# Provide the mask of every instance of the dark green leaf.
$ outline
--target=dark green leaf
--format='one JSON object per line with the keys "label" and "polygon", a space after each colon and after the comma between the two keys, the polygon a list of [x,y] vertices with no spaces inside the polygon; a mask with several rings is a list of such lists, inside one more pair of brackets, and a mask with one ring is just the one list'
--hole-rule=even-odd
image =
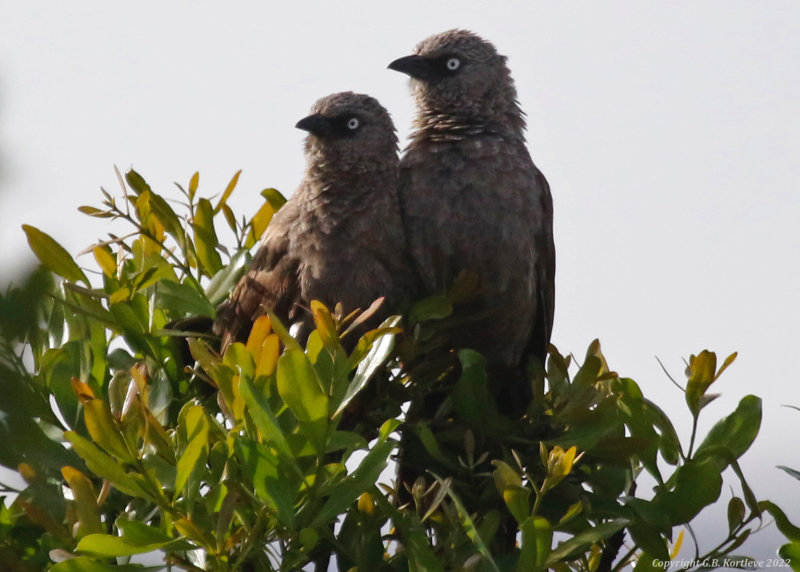
{"label": "dark green leaf", "polygon": [[800,528],[791,523],[782,509],[770,501],[762,501],[758,503],[760,509],[767,511],[775,520],[775,522],[780,532],[789,540],[795,543],[800,543]]}
{"label": "dark green leaf", "polygon": [[414,304],[409,313],[409,321],[412,325],[424,321],[440,319],[450,316],[453,310],[451,302],[446,296],[440,295],[436,295],[424,299]]}
{"label": "dark green leaf", "polygon": [[671,525],[683,524],[690,521],[705,507],[715,502],[719,497],[722,485],[722,478],[718,462],[712,458],[708,458],[701,461],[690,461],[678,468],[675,474],[675,489],[669,492],[661,491],[654,497],[653,502],[658,508],[670,516]]}
{"label": "dark green leaf", "polygon": [[789,475],[798,480],[800,480],[800,471],[781,465],[777,466],[777,467],[785,472]]}

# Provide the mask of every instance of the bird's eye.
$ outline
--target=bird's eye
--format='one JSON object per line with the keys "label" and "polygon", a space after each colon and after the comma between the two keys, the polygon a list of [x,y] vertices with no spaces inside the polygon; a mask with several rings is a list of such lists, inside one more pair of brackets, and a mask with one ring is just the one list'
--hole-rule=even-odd
{"label": "bird's eye", "polygon": [[446,66],[449,71],[454,71],[460,68],[461,63],[459,59],[460,58],[454,57],[449,57],[446,62]]}
{"label": "bird's eye", "polygon": [[354,117],[351,117],[347,122],[347,128],[351,130],[356,130],[360,125],[360,123],[358,119]]}

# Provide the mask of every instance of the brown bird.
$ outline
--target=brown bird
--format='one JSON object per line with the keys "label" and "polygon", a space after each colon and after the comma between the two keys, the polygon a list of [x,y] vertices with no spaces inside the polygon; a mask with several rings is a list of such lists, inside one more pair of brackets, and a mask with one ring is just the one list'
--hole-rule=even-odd
{"label": "brown bird", "polygon": [[[388,68],[409,74],[417,110],[412,137],[400,164],[400,202],[412,262],[427,295],[444,293],[463,270],[478,277],[480,297],[470,311],[479,318],[455,334],[455,346],[476,349],[487,357],[491,383],[501,383],[510,378],[517,380],[498,398],[517,401],[531,396],[523,366],[530,355],[544,363],[553,323],[555,258],[552,202],[548,182],[531,160],[524,137],[525,121],[505,58],[491,44],[468,30],[451,30],[425,39],[416,47],[415,54],[393,61]],[[514,409],[520,404],[506,404]]]}
{"label": "brown bird", "polygon": [[271,310],[287,325],[299,321],[303,338],[314,328],[309,309],[311,300],[319,300],[331,308],[340,302],[346,312],[366,308],[379,297],[386,297],[381,310],[367,322],[373,328],[394,311],[411,293],[409,268],[397,194],[397,137],[389,114],[374,98],[345,91],[325,97],[315,103],[309,116],[299,121],[295,126],[309,132],[305,145],[307,165],[303,182],[269,224],[249,270],[236,286],[229,300],[219,308],[214,330],[222,339],[222,351],[232,342],[246,340],[255,319]]}

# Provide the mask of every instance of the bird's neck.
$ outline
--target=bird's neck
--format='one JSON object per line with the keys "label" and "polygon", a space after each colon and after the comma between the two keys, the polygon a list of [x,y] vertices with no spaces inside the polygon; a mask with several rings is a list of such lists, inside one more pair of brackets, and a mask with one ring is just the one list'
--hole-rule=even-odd
{"label": "bird's neck", "polygon": [[468,113],[462,113],[426,108],[421,109],[415,120],[415,130],[412,136],[412,143],[460,141],[481,136],[497,136],[512,140],[518,140],[524,142],[524,132],[525,124],[524,115],[515,101],[510,110],[472,110]]}
{"label": "bird's neck", "polygon": [[362,199],[380,202],[383,197],[392,195],[397,185],[396,162],[383,166],[368,162],[348,163],[319,161],[308,166],[306,173],[304,191],[310,201],[317,205],[326,205],[326,208],[335,208],[342,205],[352,206],[353,202]]}

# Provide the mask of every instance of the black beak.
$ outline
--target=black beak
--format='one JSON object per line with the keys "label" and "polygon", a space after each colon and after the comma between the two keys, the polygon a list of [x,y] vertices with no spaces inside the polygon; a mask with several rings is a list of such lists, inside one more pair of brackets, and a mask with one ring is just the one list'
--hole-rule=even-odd
{"label": "black beak", "polygon": [[404,73],[415,79],[425,80],[434,79],[435,71],[431,61],[424,57],[416,55],[412,55],[397,59],[389,64],[388,69],[390,69]]}
{"label": "black beak", "polygon": [[297,128],[318,136],[325,136],[333,134],[333,126],[330,120],[326,117],[320,114],[313,114],[298,121],[295,126]]}

